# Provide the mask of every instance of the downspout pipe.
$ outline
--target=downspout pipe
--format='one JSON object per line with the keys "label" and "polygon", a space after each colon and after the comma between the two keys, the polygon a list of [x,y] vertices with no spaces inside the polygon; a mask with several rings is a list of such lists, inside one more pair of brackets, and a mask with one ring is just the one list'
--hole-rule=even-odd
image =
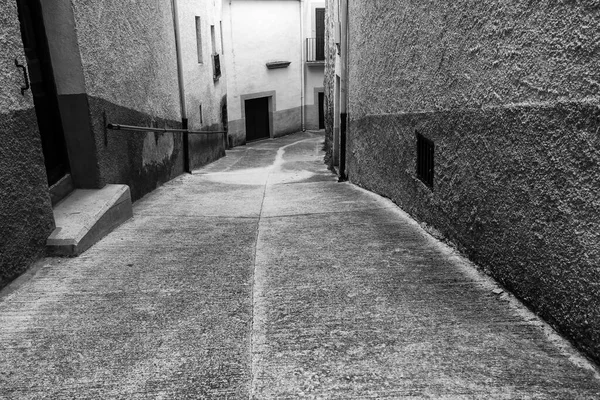
{"label": "downspout pipe", "polygon": [[185,97],[185,92],[183,72],[183,65],[180,41],[180,31],[178,14],[178,0],[171,0],[172,6],[176,53],[178,82],[181,112],[181,121],[183,133],[184,172],[191,173],[190,165],[188,136],[188,124],[187,111]]}
{"label": "downspout pipe", "polygon": [[305,54],[306,52],[304,48],[306,41],[304,37],[304,0],[299,0],[300,12],[300,35],[301,43],[300,47],[301,51],[300,58],[300,64],[301,92],[301,129],[303,133],[305,130],[305,74],[306,70],[305,59]]}

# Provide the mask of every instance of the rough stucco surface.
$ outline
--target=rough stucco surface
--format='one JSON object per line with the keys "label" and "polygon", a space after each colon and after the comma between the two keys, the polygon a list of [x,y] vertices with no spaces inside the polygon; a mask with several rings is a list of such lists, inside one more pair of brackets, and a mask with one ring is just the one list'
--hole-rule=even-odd
{"label": "rough stucco surface", "polygon": [[176,120],[180,119],[175,43],[172,12],[170,2],[151,0],[140,2],[125,2],[117,0],[108,0],[96,2],[72,0],[85,79],[87,95],[104,99],[112,103],[133,109],[155,117]]}
{"label": "rough stucco surface", "polygon": [[22,72],[13,65],[16,57],[21,63],[25,63],[17,11],[16,2],[8,2],[0,5],[0,46],[3,50],[0,65],[0,85],[3,89],[0,99],[0,133],[2,138],[0,144],[0,231],[3,235],[0,239],[0,288],[21,273],[43,253],[46,239],[52,230],[54,225],[38,128],[31,93],[27,91],[23,97],[20,91],[23,80]]}
{"label": "rough stucco surface", "polygon": [[[351,2],[350,40],[350,113],[348,166],[351,181],[391,198],[418,219],[434,227],[575,342],[595,360],[600,360],[600,276],[597,261],[600,257],[600,138],[597,133],[600,126],[600,58],[599,3],[594,1],[567,2],[459,1],[450,4],[402,1],[392,3],[380,2]],[[416,178],[416,131],[435,141],[435,180],[432,192]]]}
{"label": "rough stucco surface", "polygon": [[0,64],[0,85],[3,89],[0,98],[0,108],[1,112],[6,113],[13,111],[29,109],[33,107],[33,101],[30,92],[26,92],[25,96],[21,95],[20,88],[24,83],[23,72],[15,66],[14,61],[16,58],[20,64],[26,65],[26,61],[22,42],[16,2],[3,2],[0,6],[0,46],[3,50],[2,55],[2,61]]}

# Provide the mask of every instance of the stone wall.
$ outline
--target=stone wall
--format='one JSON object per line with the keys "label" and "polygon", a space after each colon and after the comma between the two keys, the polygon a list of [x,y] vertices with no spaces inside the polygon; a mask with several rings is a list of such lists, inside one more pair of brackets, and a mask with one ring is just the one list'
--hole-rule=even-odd
{"label": "stone wall", "polygon": [[325,58],[324,83],[325,119],[325,147],[326,151],[325,158],[325,163],[331,168],[333,168],[333,140],[334,118],[334,101],[336,56],[335,33],[335,26],[337,19],[337,14],[336,3],[332,0],[326,0],[326,18],[325,23],[326,27],[325,36],[325,50],[326,54]]}
{"label": "stone wall", "polygon": [[[348,173],[353,182],[388,197],[420,221],[432,226],[596,360],[600,360],[600,224],[600,98],[600,31],[596,28],[600,15],[600,5],[594,1],[569,2],[473,1],[463,0],[449,3],[403,1],[352,2],[350,12],[350,121],[348,135]],[[432,190],[416,177],[416,137],[417,132],[435,142],[435,176]]]}
{"label": "stone wall", "polygon": [[23,72],[15,67],[14,60],[26,65],[21,36],[16,1],[10,1],[0,4],[0,46],[3,50],[0,65],[0,86],[3,90],[0,96],[0,191],[0,289],[25,270],[29,265],[43,254],[47,237],[54,228],[54,223],[40,139],[31,91],[26,92],[22,95],[20,89],[24,82]]}

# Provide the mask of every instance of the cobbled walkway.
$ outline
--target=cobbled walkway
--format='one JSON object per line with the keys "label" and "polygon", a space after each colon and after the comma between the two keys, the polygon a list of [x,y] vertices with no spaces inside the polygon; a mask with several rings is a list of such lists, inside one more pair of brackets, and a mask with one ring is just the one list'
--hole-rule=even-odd
{"label": "cobbled walkway", "polygon": [[449,248],[432,238],[392,203],[348,183],[339,183],[323,164],[322,134],[304,133],[238,147],[212,165],[169,182],[135,204],[133,218],[76,259],[47,259],[32,277],[0,295],[0,399],[297,399],[437,398],[466,399],[600,399],[600,380],[597,371],[565,342],[506,293],[498,294],[497,286]]}

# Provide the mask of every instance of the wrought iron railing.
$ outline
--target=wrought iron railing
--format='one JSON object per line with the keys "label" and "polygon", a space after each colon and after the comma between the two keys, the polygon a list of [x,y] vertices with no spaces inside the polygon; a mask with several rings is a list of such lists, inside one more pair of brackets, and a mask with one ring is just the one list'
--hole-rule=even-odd
{"label": "wrought iron railing", "polygon": [[212,55],[213,61],[213,65],[214,77],[213,75],[214,80],[218,80],[221,75],[220,57],[219,54],[216,53]]}
{"label": "wrought iron railing", "polygon": [[306,38],[306,62],[324,62],[325,58],[325,44],[324,37],[319,37],[315,38]]}

